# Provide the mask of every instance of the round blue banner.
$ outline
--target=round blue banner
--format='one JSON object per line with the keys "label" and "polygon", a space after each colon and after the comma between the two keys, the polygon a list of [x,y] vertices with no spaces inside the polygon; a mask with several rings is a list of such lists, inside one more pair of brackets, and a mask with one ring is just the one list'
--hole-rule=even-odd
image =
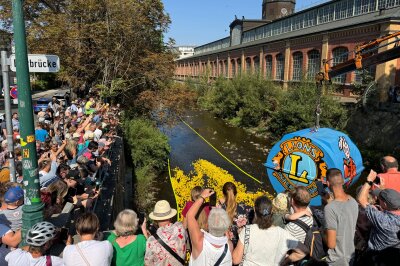
{"label": "round blue banner", "polygon": [[306,186],[312,197],[311,205],[321,205],[321,200],[317,190],[316,179],[320,179],[325,180],[326,172],[329,168],[336,168],[341,170],[345,181],[345,186],[348,187],[356,182],[364,168],[362,162],[361,154],[356,146],[346,134],[327,128],[321,128],[317,131],[310,129],[306,129],[287,134],[277,143],[271,149],[265,164],[270,182],[277,193],[287,190],[291,190],[296,186]]}

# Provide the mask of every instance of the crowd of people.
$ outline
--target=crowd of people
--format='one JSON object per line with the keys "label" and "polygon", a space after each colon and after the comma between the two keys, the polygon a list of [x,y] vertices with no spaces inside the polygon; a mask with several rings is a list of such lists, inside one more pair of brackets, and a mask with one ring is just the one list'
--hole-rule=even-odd
{"label": "crowd of people", "polygon": [[[0,248],[0,265],[110,265],[113,252],[112,243],[98,241],[99,220],[93,212],[94,204],[101,192],[101,183],[111,164],[108,151],[111,147],[118,133],[121,113],[119,105],[112,105],[103,102],[94,93],[84,98],[71,101],[67,98],[62,101],[54,97],[47,107],[39,111],[36,117],[35,137],[38,162],[38,176],[40,188],[40,197],[45,206],[43,211],[44,221],[34,225],[28,232],[25,240],[26,246],[18,248],[21,244],[22,217],[24,208],[24,194],[21,147],[23,143],[19,133],[21,125],[19,121],[18,113],[14,113],[12,117],[14,153],[8,151],[7,131],[3,120],[0,135],[2,139],[0,157],[0,238],[2,244]],[[50,248],[60,244],[66,246],[62,253],[64,257],[49,256]],[[10,182],[10,160],[15,160],[16,182]],[[63,225],[58,218],[62,212],[69,215],[70,219]],[[102,251],[93,258],[85,258],[87,250],[91,252],[96,249]]]}
{"label": "crowd of people", "polygon": [[[311,196],[306,187],[298,186],[293,190],[280,193],[274,198],[261,196],[254,200],[254,208],[237,201],[237,187],[231,182],[224,183],[221,199],[214,198],[217,192],[210,188],[193,187],[191,196],[182,212],[183,222],[176,222],[177,212],[166,199],[158,201],[149,215],[150,224],[145,217],[141,220],[135,211],[126,208],[117,215],[112,233],[99,232],[100,222],[93,210],[94,202],[101,192],[99,185],[100,177],[112,163],[106,155],[117,133],[120,114],[119,106],[108,105],[93,96],[61,104],[55,97],[46,110],[38,112],[35,133],[39,170],[39,179],[41,198],[44,204],[44,221],[36,224],[27,232],[25,246],[20,247],[24,195],[19,128],[18,114],[13,114],[13,123],[17,182],[10,182],[9,153],[5,139],[1,144],[0,163],[0,237],[2,245],[0,249],[0,265],[80,265],[84,266],[99,265],[158,265],[164,266],[187,265],[194,266],[217,265],[227,266],[236,265],[250,266],[261,265],[396,265],[400,259],[400,176],[397,159],[388,155],[381,160],[381,174],[371,170],[363,185],[358,188],[356,199],[346,193],[341,170],[333,168],[327,170],[326,179],[317,181],[318,192],[322,198],[321,207],[310,206]],[[62,229],[55,226],[53,221],[67,206],[71,207],[71,220]],[[66,245],[59,257],[51,254],[52,247],[60,243]]]}
{"label": "crowd of people", "polygon": [[183,222],[172,222],[177,213],[167,201],[158,201],[150,217],[158,227],[151,235],[143,225],[143,231],[148,238],[144,255],[144,265],[189,265],[193,266],[214,265],[242,265],[246,266],[261,265],[334,265],[340,266],[351,265],[397,265],[400,260],[400,174],[397,161],[394,157],[386,156],[381,161],[382,172],[378,174],[372,169],[363,185],[358,188],[356,199],[347,194],[344,188],[344,180],[341,170],[333,168],[327,170],[326,181],[318,180],[322,199],[321,206],[310,206],[311,196],[307,188],[300,185],[293,190],[278,194],[274,199],[263,196],[256,198],[253,209],[237,201],[235,184],[228,182],[223,186],[223,198],[217,200],[213,207],[211,198],[215,193],[214,189],[194,187],[190,198],[182,212]]}

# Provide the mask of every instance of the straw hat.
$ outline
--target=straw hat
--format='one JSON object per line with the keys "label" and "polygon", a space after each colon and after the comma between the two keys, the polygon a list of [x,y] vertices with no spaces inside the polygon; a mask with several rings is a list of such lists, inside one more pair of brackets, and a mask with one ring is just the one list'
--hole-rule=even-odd
{"label": "straw hat", "polygon": [[154,208],[154,211],[149,214],[149,216],[152,220],[159,221],[165,220],[169,219],[173,217],[177,214],[177,211],[176,210],[171,208],[169,203],[165,200],[162,200],[157,202]]}

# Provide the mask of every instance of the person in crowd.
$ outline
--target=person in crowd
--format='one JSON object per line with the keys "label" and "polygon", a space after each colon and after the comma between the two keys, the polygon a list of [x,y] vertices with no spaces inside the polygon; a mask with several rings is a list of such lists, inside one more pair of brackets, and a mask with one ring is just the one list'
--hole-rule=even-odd
{"label": "person in crowd", "polygon": [[5,160],[2,166],[1,165],[0,176],[0,182],[2,183],[6,183],[10,181],[10,163],[9,161],[10,157],[10,153],[6,153],[8,154],[5,154]]}
{"label": "person in crowd", "polygon": [[380,187],[381,189],[390,188],[400,192],[400,173],[398,170],[398,162],[395,157],[389,156],[384,156],[380,161],[382,171],[383,172],[378,175],[380,180],[379,179]]}
{"label": "person in crowd", "polygon": [[15,142],[19,142],[20,136],[20,130],[18,126],[14,126],[13,129],[13,141]]}
{"label": "person in crowd", "polygon": [[0,212],[0,223],[8,226],[14,231],[20,230],[22,227],[22,213],[23,213],[22,209],[24,201],[24,192],[20,186],[14,183],[14,185],[10,186],[4,196],[4,201],[7,205],[6,209],[2,209]]}
{"label": "person in crowd", "polygon": [[41,142],[45,142],[49,135],[47,131],[48,130],[43,129],[43,124],[40,122],[38,122],[35,131],[35,136],[36,140],[40,141]]}
{"label": "person in crowd", "polygon": [[334,168],[328,169],[326,176],[328,188],[332,191],[334,199],[324,207],[325,216],[326,244],[329,249],[328,252],[327,261],[329,265],[351,265],[354,258],[355,249],[354,244],[354,238],[358,213],[358,205],[354,198],[347,194],[345,192],[343,188],[344,182],[341,170]]}
{"label": "person in crowd", "polygon": [[393,189],[376,189],[371,192],[378,197],[379,209],[368,203],[368,197],[369,191],[372,187],[377,177],[377,173],[375,171],[371,170],[358,196],[358,200],[360,204],[365,210],[368,219],[372,225],[368,246],[370,250],[368,258],[364,263],[364,265],[384,265],[391,265],[392,262],[400,260],[400,240],[397,233],[400,232],[400,192]]}
{"label": "person in crowd", "polygon": [[202,230],[196,219],[196,215],[202,206],[206,198],[215,193],[212,189],[204,189],[194,202],[187,213],[187,222],[192,246],[192,250],[189,264],[190,266],[215,265],[221,265],[232,266],[232,257],[231,253],[234,247],[227,237],[229,228],[231,222],[225,210],[218,208],[213,208],[208,217],[208,232]]}
{"label": "person in crowd", "polygon": [[[365,210],[361,204],[359,203],[358,217],[357,221],[354,241],[355,245],[355,260],[354,265],[362,265],[361,262],[368,247],[368,243],[372,225],[368,218]],[[371,206],[376,204],[375,198],[372,194],[372,190],[371,190],[367,197],[368,202]],[[363,186],[359,186],[356,191],[357,199],[359,198],[362,187]]]}
{"label": "person in crowd", "polygon": [[[171,208],[168,201],[163,200],[156,202],[153,212],[150,213],[149,217],[157,224],[158,228],[155,234],[149,237],[147,241],[145,257],[145,265],[150,266],[155,265],[159,266],[178,265],[183,265],[182,261],[184,261],[186,249],[186,231],[181,222],[172,223],[172,218],[176,216],[177,212],[175,209]],[[172,250],[167,250],[164,246],[167,245]]]}
{"label": "person in crowd", "polygon": [[46,255],[47,250],[51,247],[54,239],[56,235],[57,231],[56,227],[52,224],[48,222],[39,222],[32,227],[28,232],[26,238],[26,242],[28,246],[11,251],[5,258],[9,266],[20,266],[24,265],[45,266],[51,265],[54,266],[63,266],[64,264],[61,258],[54,256]]}
{"label": "person in crowd", "polygon": [[254,207],[255,214],[254,223],[246,226],[246,229],[242,230],[239,236],[238,246],[234,250],[232,256],[233,260],[233,264],[238,264],[243,261],[243,266],[254,265],[263,265],[267,266],[274,265],[288,265],[304,258],[308,252],[306,247],[299,241],[285,230],[278,226],[272,226],[272,202],[265,196],[261,196],[256,199]]}
{"label": "person in crowd", "polygon": [[61,106],[59,103],[59,102],[55,96],[54,97],[53,95],[52,100],[48,105],[48,109],[50,109],[52,113],[52,114],[56,114],[58,110],[59,106],[60,108]]}
{"label": "person in crowd", "polygon": [[113,249],[111,243],[108,241],[99,241],[95,240],[95,237],[100,225],[98,217],[93,213],[88,212],[83,214],[76,219],[76,230],[80,238],[80,242],[74,245],[70,245],[66,246],[63,252],[63,261],[66,266],[89,266],[87,265],[106,266],[111,265],[113,254]]}
{"label": "person in crowd", "polygon": [[0,168],[3,165],[6,160],[6,156],[8,153],[8,144],[7,140],[3,140],[1,143],[0,161]]}
{"label": "person in crowd", "polygon": [[17,112],[14,112],[12,116],[12,127],[15,128],[15,127],[19,129],[20,127],[19,117]]}
{"label": "person in crowd", "polygon": [[[17,248],[20,243],[22,239],[21,232],[21,230],[14,231],[6,225],[0,223],[0,243],[7,246],[11,248]],[[1,255],[2,254],[4,253],[2,249]]]}
{"label": "person in crowd", "polygon": [[41,199],[44,204],[45,204],[44,213],[44,218],[46,219],[50,217],[54,214],[61,213],[64,203],[64,198],[66,195],[68,191],[68,187],[66,183],[65,182],[61,180],[57,180],[52,183],[47,187],[41,190]]}
{"label": "person in crowd", "polygon": [[287,193],[279,193],[272,201],[272,214],[273,224],[274,226],[278,226],[282,228],[285,228],[285,215],[289,213],[288,206],[288,197]]}
{"label": "person in crowd", "polygon": [[[200,197],[203,190],[200,186],[195,186],[191,191],[191,200],[186,203],[184,208],[182,212],[183,220],[183,224],[186,229],[187,227],[187,221],[186,217],[187,213],[196,200]],[[199,208],[199,212],[196,214],[196,218],[199,225],[201,229],[207,230],[207,221],[210,210],[210,206],[205,204],[204,204]]]}
{"label": "person in crowd", "polygon": [[[298,220],[304,223],[310,227],[313,225],[313,219],[311,211],[308,207],[311,200],[311,196],[309,192],[306,187],[302,186],[298,186],[292,191],[291,196],[290,203],[293,210],[293,213],[290,217],[289,214],[286,218],[291,221]],[[304,243],[306,237],[306,233],[299,224],[292,222],[286,223],[285,229],[292,235],[302,243]]]}
{"label": "person in crowd", "polygon": [[235,185],[231,182],[226,182],[223,187],[223,192],[224,198],[220,199],[219,200],[218,206],[224,209],[228,214],[231,220],[232,224],[230,228],[230,237],[235,247],[238,240],[238,235],[240,231],[248,222],[248,214],[250,210],[243,204],[236,201],[237,190]]}
{"label": "person in crowd", "polygon": [[[123,265],[138,266],[144,266],[144,258],[146,250],[146,237],[141,234],[136,234],[139,219],[134,211],[129,209],[125,209],[119,213],[114,223],[114,227],[115,229],[107,239],[113,246],[113,254],[112,265],[123,266]],[[146,221],[144,221],[142,227],[143,227],[142,231],[146,232],[145,227]]]}

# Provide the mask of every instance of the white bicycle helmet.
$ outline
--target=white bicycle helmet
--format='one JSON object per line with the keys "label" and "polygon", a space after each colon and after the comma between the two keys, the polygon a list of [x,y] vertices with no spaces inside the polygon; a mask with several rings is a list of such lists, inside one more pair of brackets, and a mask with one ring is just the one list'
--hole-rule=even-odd
{"label": "white bicycle helmet", "polygon": [[52,224],[48,222],[40,222],[36,224],[28,231],[26,239],[27,244],[34,246],[42,246],[48,241],[52,239],[53,239],[56,234],[56,227]]}

